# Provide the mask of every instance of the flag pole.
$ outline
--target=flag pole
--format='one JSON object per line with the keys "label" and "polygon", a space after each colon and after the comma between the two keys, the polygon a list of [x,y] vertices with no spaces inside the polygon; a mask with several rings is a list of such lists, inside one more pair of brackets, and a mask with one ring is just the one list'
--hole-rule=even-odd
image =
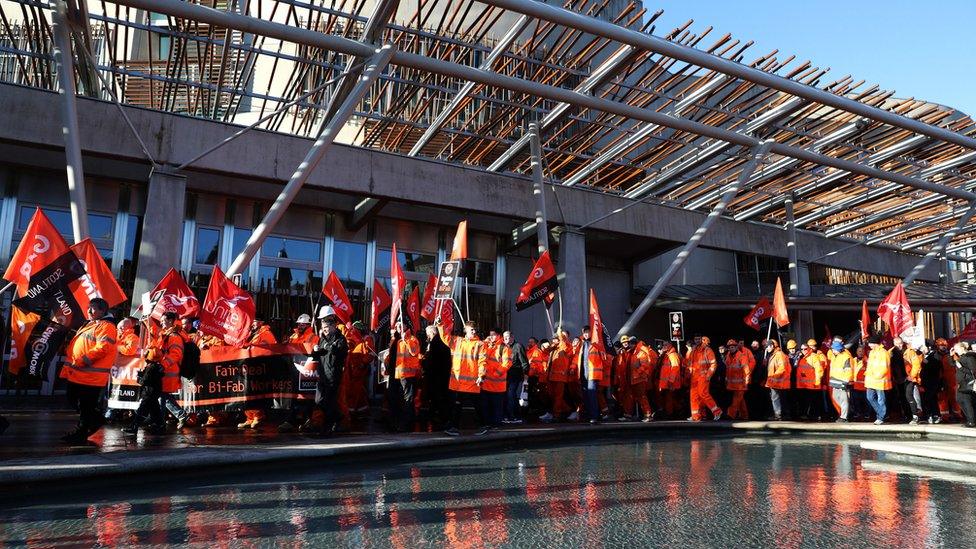
{"label": "flag pole", "polygon": [[9,282],[9,283],[5,285],[1,290],[0,288],[0,294],[4,293],[5,292],[12,287],[15,286],[15,282]]}
{"label": "flag pole", "polygon": [[561,287],[557,287],[557,295],[559,299],[559,319],[558,324],[561,329],[563,325],[563,300],[561,294]]}
{"label": "flag pole", "polygon": [[550,332],[554,333],[555,329],[549,307],[544,305],[544,306],[549,326],[550,326]]}
{"label": "flag pole", "polygon": [[769,320],[769,325],[768,325],[766,341],[764,343],[763,350],[764,348],[763,360],[765,361],[767,357],[768,353],[768,342],[771,336],[772,325],[774,320],[772,317]]}

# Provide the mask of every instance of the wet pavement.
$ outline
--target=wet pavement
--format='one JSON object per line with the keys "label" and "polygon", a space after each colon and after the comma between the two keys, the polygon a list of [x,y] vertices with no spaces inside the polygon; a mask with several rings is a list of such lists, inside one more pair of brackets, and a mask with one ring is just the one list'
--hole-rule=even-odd
{"label": "wet pavement", "polygon": [[224,476],[147,487],[61,493],[56,496],[0,502],[0,546],[90,547],[183,544],[206,546],[418,547],[447,545],[459,547],[660,546],[683,547],[884,547],[973,547],[972,509],[976,508],[976,477],[956,472],[950,475],[885,464],[872,452],[860,448],[857,440],[808,437],[729,436],[714,438],[601,439],[588,443],[502,451],[455,453],[443,457],[326,467],[289,467],[273,474]]}

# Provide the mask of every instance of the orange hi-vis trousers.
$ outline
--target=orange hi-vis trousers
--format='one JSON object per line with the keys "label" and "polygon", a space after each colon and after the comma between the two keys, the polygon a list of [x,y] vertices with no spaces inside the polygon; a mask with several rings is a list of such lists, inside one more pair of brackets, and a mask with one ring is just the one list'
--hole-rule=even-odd
{"label": "orange hi-vis trousers", "polygon": [[629,384],[628,391],[623,394],[622,407],[626,415],[634,415],[635,407],[635,402],[639,410],[640,416],[647,417],[651,416],[651,409],[648,397],[647,390],[648,383],[645,382]]}
{"label": "orange hi-vis trousers", "polygon": [[697,421],[701,419],[701,408],[704,406],[709,408],[714,415],[721,413],[721,409],[710,394],[709,387],[709,380],[703,377],[695,376],[692,380],[690,399],[691,401],[691,419]]}
{"label": "orange hi-vis trousers", "polygon": [[748,410],[745,401],[745,390],[732,390],[732,401],[727,411],[729,418],[747,420],[748,418]]}
{"label": "orange hi-vis trousers", "polygon": [[548,383],[552,405],[552,412],[553,416],[559,416],[570,411],[569,405],[566,402],[565,396],[566,390],[566,382],[555,381],[551,381]]}

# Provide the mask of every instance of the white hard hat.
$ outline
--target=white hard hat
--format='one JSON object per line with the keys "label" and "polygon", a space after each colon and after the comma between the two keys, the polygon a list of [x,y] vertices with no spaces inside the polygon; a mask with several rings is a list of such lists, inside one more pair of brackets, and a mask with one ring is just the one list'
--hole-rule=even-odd
{"label": "white hard hat", "polygon": [[337,316],[335,311],[333,307],[327,305],[320,308],[318,313],[317,318],[321,320],[332,316],[334,317]]}
{"label": "white hard hat", "polygon": [[309,314],[302,314],[297,318],[296,323],[297,324],[311,324],[312,320]]}

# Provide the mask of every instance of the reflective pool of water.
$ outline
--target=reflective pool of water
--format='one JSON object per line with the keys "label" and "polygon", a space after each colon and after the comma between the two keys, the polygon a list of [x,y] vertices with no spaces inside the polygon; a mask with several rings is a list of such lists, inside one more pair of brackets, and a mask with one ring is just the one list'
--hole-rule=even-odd
{"label": "reflective pool of water", "polygon": [[0,546],[78,547],[189,544],[208,546],[416,547],[449,544],[460,547],[664,546],[679,547],[880,547],[974,547],[976,478],[964,472],[941,473],[921,467],[887,465],[855,443],[804,439],[746,437],[742,438],[609,441],[424,459],[405,463],[371,463],[363,466],[291,465],[275,473],[246,474],[132,490],[44,496],[43,500],[0,501]]}

